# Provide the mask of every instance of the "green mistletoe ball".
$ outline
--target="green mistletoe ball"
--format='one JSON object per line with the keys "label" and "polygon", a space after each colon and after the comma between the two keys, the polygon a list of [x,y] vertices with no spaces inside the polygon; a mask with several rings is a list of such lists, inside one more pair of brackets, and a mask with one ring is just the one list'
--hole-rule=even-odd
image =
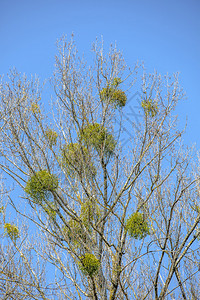
{"label": "green mistletoe ball", "polygon": [[80,257],[79,267],[83,274],[86,275],[93,276],[97,274],[100,266],[100,262],[94,255],[90,253],[86,253],[84,256]]}
{"label": "green mistletoe ball", "polygon": [[69,143],[63,147],[62,153],[63,163],[67,170],[70,175],[73,175],[74,172],[83,173],[87,173],[88,175],[95,176],[96,174],[96,169],[92,162],[91,161],[87,148],[82,145],[78,143]]}
{"label": "green mistletoe ball", "polygon": [[58,179],[55,175],[51,174],[46,170],[42,170],[37,172],[33,175],[31,177],[28,181],[25,188],[25,192],[33,199],[37,202],[39,203],[40,202],[46,198],[49,198],[52,192],[56,191],[56,190],[58,186]]}
{"label": "green mistletoe ball", "polygon": [[86,126],[84,128],[80,133],[80,137],[84,142],[87,146],[92,146],[96,149],[98,153],[100,153],[104,152],[105,155],[109,156],[113,154],[116,144],[114,138],[111,133],[108,133],[107,129],[101,125],[97,123],[93,123]]}
{"label": "green mistletoe ball", "polygon": [[141,239],[147,236],[150,232],[148,224],[146,220],[144,220],[144,218],[143,214],[139,213],[140,212],[135,212],[129,217],[126,223],[126,229],[127,231],[130,236],[135,238],[136,239]]}

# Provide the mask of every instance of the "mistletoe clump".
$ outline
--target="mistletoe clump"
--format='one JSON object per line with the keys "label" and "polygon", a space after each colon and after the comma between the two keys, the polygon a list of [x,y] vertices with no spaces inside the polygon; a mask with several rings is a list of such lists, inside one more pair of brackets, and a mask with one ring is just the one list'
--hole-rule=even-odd
{"label": "mistletoe clump", "polygon": [[56,190],[58,186],[58,179],[55,175],[51,174],[46,170],[42,170],[37,172],[33,175],[31,177],[28,181],[25,188],[25,192],[33,199],[37,202],[39,203],[46,198],[49,198],[52,192],[56,191]]}
{"label": "mistletoe clump", "polygon": [[31,105],[30,110],[34,115],[35,113],[35,115],[40,113],[41,111],[40,112],[40,108],[38,104],[39,103],[33,102]]}
{"label": "mistletoe clump", "polygon": [[136,239],[141,239],[145,237],[149,234],[150,234],[149,227],[147,222],[144,218],[143,214],[139,213],[140,212],[135,212],[129,217],[126,223],[126,229],[128,232],[128,234]]}
{"label": "mistletoe clump", "polygon": [[74,246],[80,246],[81,241],[85,243],[86,243],[87,238],[87,234],[83,227],[90,233],[92,232],[92,228],[91,224],[93,221],[97,221],[100,218],[101,212],[97,205],[88,200],[81,204],[81,208],[80,217],[79,215],[80,223],[76,220],[72,219],[68,222],[68,226],[64,228],[64,233],[68,241],[69,242],[74,244]]}
{"label": "mistletoe clump", "polygon": [[102,153],[103,152],[107,155],[109,156],[113,154],[116,144],[116,142],[113,137],[111,133],[108,133],[106,128],[101,125],[97,123],[87,125],[80,133],[80,138],[84,141],[86,145],[94,147],[98,153]]}
{"label": "mistletoe clump", "polygon": [[68,226],[64,228],[64,235],[66,238],[67,242],[71,244],[72,243],[75,247],[79,247],[81,243],[82,242],[86,243],[86,234],[81,226],[79,222],[73,219],[72,219],[68,222]]}
{"label": "mistletoe clump", "polygon": [[101,99],[104,101],[108,100],[111,103],[115,105],[115,109],[117,107],[124,107],[126,103],[127,99],[125,92],[120,89],[116,89],[108,86],[108,87],[102,89],[100,93]]}
{"label": "mistletoe clump", "polygon": [[84,275],[89,275],[91,277],[97,274],[100,266],[100,262],[94,255],[90,253],[86,253],[84,256],[80,257],[79,267],[80,269]]}
{"label": "mistletoe clump", "polygon": [[158,108],[157,103],[153,102],[150,98],[149,100],[143,100],[141,104],[141,105],[143,108],[146,115],[150,115],[151,117],[155,117],[158,111]]}
{"label": "mistletoe clump", "polygon": [[56,208],[54,204],[55,203],[48,203],[48,205],[44,205],[44,206],[43,208],[46,213],[50,219],[55,221],[56,217]]}
{"label": "mistletoe clump", "polygon": [[115,77],[112,82],[112,85],[116,87],[120,84],[122,83],[122,81],[120,77]]}
{"label": "mistletoe clump", "polygon": [[57,141],[58,134],[54,131],[51,129],[47,129],[45,133],[46,138],[50,146],[52,146],[56,145]]}
{"label": "mistletoe clump", "polygon": [[85,147],[78,143],[70,143],[63,147],[62,154],[64,165],[66,167],[70,174],[71,174],[75,171],[76,171],[82,174],[82,173],[87,172],[87,174],[91,174],[93,176],[97,175],[96,174],[96,169],[92,162],[90,160],[89,153],[86,147]]}
{"label": "mistletoe clump", "polygon": [[127,97],[124,91],[120,89],[117,88],[117,86],[121,83],[121,79],[117,77],[115,79],[114,77],[112,84],[104,88],[100,91],[100,96],[103,101],[108,101],[113,104],[114,104],[115,108],[120,107],[124,107],[126,103],[127,99]]}
{"label": "mistletoe clump", "polygon": [[81,212],[80,217],[82,220],[85,226],[88,226],[92,221],[96,221],[100,218],[101,212],[99,208],[96,203],[89,200],[82,203],[81,208]]}
{"label": "mistletoe clump", "polygon": [[19,238],[19,231],[18,227],[14,225],[9,223],[5,223],[4,226],[4,231],[5,235],[8,235],[12,240],[16,241],[17,238]]}

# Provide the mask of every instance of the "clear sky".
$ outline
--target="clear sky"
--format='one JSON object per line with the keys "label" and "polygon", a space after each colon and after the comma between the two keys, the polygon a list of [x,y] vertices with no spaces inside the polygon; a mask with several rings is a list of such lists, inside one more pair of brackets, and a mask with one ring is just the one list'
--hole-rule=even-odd
{"label": "clear sky", "polygon": [[97,1],[93,0],[0,0],[0,74],[7,74],[15,66],[19,72],[29,74],[36,74],[43,80],[51,76],[54,68],[54,56],[56,52],[56,40],[64,34],[70,37],[73,31],[78,49],[82,52],[89,53],[93,41],[103,36],[106,45],[116,42],[119,49],[121,49],[128,65],[133,65],[137,60],[144,61],[147,71],[152,72],[155,68],[160,74],[180,72],[180,80],[188,99],[178,108],[179,118],[183,121],[188,115],[188,127],[185,140],[188,144],[197,143],[197,148],[200,148],[199,130],[200,126],[200,99],[199,95],[200,83],[200,0],[106,0]]}

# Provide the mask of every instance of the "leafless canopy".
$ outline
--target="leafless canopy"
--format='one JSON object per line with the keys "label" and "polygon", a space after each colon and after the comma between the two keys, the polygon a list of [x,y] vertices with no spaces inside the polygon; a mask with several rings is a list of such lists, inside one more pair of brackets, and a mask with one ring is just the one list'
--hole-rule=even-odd
{"label": "leafless canopy", "polygon": [[[0,166],[6,180],[6,186],[2,182],[1,195],[0,218],[2,245],[0,251],[0,299],[99,299],[103,300],[126,299],[200,299],[199,272],[199,223],[200,219],[198,158],[194,158],[194,150],[185,148],[182,141],[183,131],[178,130],[175,110],[178,102],[182,100],[183,94],[178,82],[178,75],[164,76],[156,74],[146,74],[141,67],[135,66],[132,70],[127,68],[121,53],[111,46],[109,53],[105,55],[102,43],[95,43],[92,49],[93,55],[90,65],[78,55],[73,39],[68,42],[64,37],[58,44],[55,73],[51,80],[52,98],[48,105],[44,104],[41,84],[34,78],[28,79],[15,71],[11,72],[7,80],[2,78],[0,89]],[[137,97],[132,97],[137,91]]]}

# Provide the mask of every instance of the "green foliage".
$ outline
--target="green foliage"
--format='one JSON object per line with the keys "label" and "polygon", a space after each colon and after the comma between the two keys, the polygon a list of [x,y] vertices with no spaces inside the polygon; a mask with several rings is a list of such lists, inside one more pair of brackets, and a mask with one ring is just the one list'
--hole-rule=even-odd
{"label": "green foliage", "polygon": [[141,106],[142,106],[144,110],[146,115],[150,115],[151,117],[155,117],[158,111],[158,108],[157,103],[153,102],[150,98],[149,100],[143,100],[141,104]]}
{"label": "green foliage", "polygon": [[12,240],[16,241],[17,238],[19,238],[19,231],[17,227],[17,226],[14,225],[9,223],[5,223],[4,226],[4,231],[5,235],[8,235]]}
{"label": "green foliage", "polygon": [[47,130],[46,130],[45,134],[50,146],[56,145],[57,141],[58,134],[54,131],[50,129],[49,129]]}
{"label": "green foliage", "polygon": [[83,274],[86,275],[93,276],[97,274],[100,266],[100,262],[93,254],[87,253],[84,256],[80,257],[79,267]]}
{"label": "green foliage", "polygon": [[92,221],[97,220],[100,218],[101,212],[99,208],[96,204],[89,200],[85,202],[81,205],[81,212],[80,217],[85,225]]}
{"label": "green foliage", "polygon": [[44,211],[46,212],[50,219],[55,220],[56,218],[56,212],[54,204],[53,203],[51,204],[47,205],[49,206],[45,205],[44,207]]}
{"label": "green foliage", "polygon": [[112,85],[116,87],[120,84],[122,83],[122,82],[121,78],[117,77],[116,76],[113,80]]}
{"label": "green foliage", "polygon": [[67,169],[69,173],[69,174],[73,174],[74,170],[80,173],[85,173],[85,172],[89,175],[95,176],[96,174],[96,169],[92,162],[90,160],[89,154],[87,148],[78,143],[71,143],[63,147],[62,154],[64,165]]}
{"label": "green foliage", "polygon": [[80,138],[85,142],[85,144],[89,146],[89,145],[94,147],[97,151],[98,153],[102,153],[103,150],[106,156],[107,155],[109,156],[113,154],[116,144],[116,143],[112,135],[113,134],[108,133],[106,128],[105,128],[101,125],[97,123],[93,123],[95,124],[90,124],[85,127],[80,134]]}
{"label": "green foliage", "polygon": [[46,170],[43,170],[39,171],[33,175],[31,177],[28,181],[25,188],[25,192],[33,199],[37,202],[39,203],[46,198],[48,198],[50,196],[51,192],[56,191],[56,190],[58,186],[58,180],[56,176],[52,174],[51,174]]}
{"label": "green foliage", "polygon": [[[89,200],[81,204],[81,212],[79,217],[82,224],[85,227],[88,232],[92,232],[91,222],[100,218],[101,212],[97,205]],[[68,242],[72,243],[74,246],[79,247],[82,240],[85,244],[87,238],[87,234],[84,230],[79,222],[73,219],[71,219],[68,223],[68,227],[65,227],[64,232],[67,238]]]}
{"label": "green foliage", "polygon": [[112,84],[104,88],[100,91],[100,98],[104,101],[108,101],[113,104],[114,104],[115,108],[125,106],[127,99],[125,92],[120,89],[117,88],[118,85],[122,82],[120,78],[116,77],[115,79],[114,77]]}
{"label": "green foliage", "polygon": [[200,206],[199,205],[195,205],[195,206],[194,210],[198,213],[200,213]]}
{"label": "green foliage", "polygon": [[4,206],[1,206],[0,209],[0,213],[3,213],[4,211]]}
{"label": "green foliage", "polygon": [[150,232],[148,224],[146,220],[144,220],[144,217],[142,213],[136,212],[137,213],[133,213],[128,219],[126,223],[126,229],[131,237],[133,237],[136,239],[141,239],[147,236]]}
{"label": "green foliage", "polygon": [[36,103],[32,103],[30,109],[30,111],[34,114],[39,114],[41,112],[40,109],[39,105]]}
{"label": "green foliage", "polygon": [[86,242],[86,234],[81,227],[80,223],[77,221],[72,219],[68,222],[68,226],[70,227],[65,227],[64,230],[64,234],[67,240],[67,242],[71,244],[71,243],[76,247],[80,247],[81,241]]}

